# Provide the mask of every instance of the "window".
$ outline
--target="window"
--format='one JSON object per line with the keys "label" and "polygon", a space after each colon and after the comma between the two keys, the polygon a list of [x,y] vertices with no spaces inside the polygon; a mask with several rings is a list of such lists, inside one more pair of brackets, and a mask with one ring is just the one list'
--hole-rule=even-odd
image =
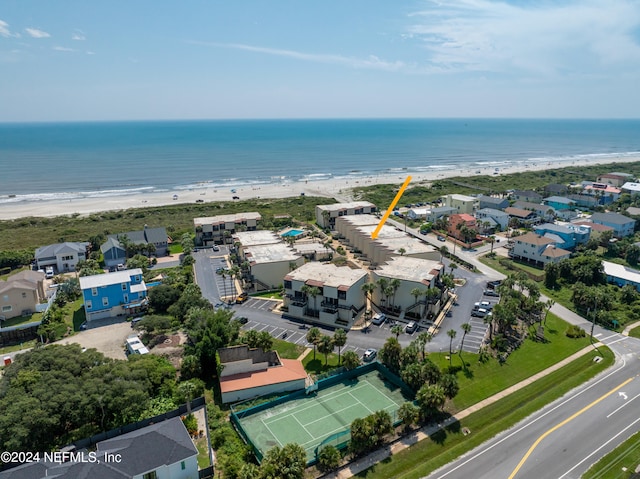
{"label": "window", "polygon": [[143,479],[157,479],[158,477],[156,471],[152,471],[145,474],[143,474]]}
{"label": "window", "polygon": [[136,275],[135,277],[135,281],[138,282],[140,282],[140,276]]}
{"label": "window", "polygon": [[26,298],[27,296],[26,292],[22,292],[22,298]]}
{"label": "window", "polygon": [[2,312],[8,312],[12,310],[12,306],[10,305],[6,305],[2,307]]}
{"label": "window", "polygon": [[347,297],[346,291],[338,291],[338,299],[342,300],[346,300],[346,295]]}
{"label": "window", "polygon": [[123,302],[125,303],[129,303],[129,298],[128,294],[124,294],[123,297]]}
{"label": "window", "polygon": [[87,300],[86,303],[86,308],[88,309],[92,309],[92,302],[91,300]]}
{"label": "window", "polygon": [[284,288],[287,289],[292,289],[292,282],[289,280],[285,280],[284,283]]}
{"label": "window", "polygon": [[102,300],[103,306],[107,306],[109,305],[109,301],[108,297],[103,297]]}
{"label": "window", "polygon": [[186,469],[186,465],[185,461],[181,461],[181,470],[185,470]]}
{"label": "window", "polygon": [[121,286],[123,291],[126,291],[127,289],[127,285],[126,283],[122,283]]}
{"label": "window", "polygon": [[92,288],[92,296],[96,296],[98,295],[97,288],[93,287],[95,288]]}

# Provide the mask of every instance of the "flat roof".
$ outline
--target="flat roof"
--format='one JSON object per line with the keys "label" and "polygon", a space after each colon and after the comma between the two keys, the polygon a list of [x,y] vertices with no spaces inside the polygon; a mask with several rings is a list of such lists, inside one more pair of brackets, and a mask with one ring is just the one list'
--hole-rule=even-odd
{"label": "flat roof", "polygon": [[301,254],[317,252],[328,253],[332,251],[330,248],[325,247],[322,243],[318,242],[313,242],[303,243],[297,242],[293,244],[294,250],[300,252]]}
{"label": "flat roof", "polygon": [[244,251],[245,258],[252,264],[280,262],[281,261],[293,261],[299,259],[301,256],[287,245],[283,243],[275,243],[277,244],[258,245],[247,247]]}
{"label": "flat roof", "polygon": [[405,254],[410,256],[414,254],[434,252],[437,251],[435,247],[410,236],[401,236],[403,237],[387,238],[382,238],[378,237],[375,242],[384,246],[399,254],[399,250],[402,248],[405,250]]}
{"label": "flat roof", "polygon": [[289,359],[281,359],[281,365],[272,367],[257,371],[237,374],[220,378],[220,388],[222,393],[237,391],[275,384],[290,382],[292,381],[306,379],[307,375],[301,361]]}
{"label": "flat roof", "polygon": [[437,261],[415,258],[404,256],[391,257],[391,259],[374,271],[377,276],[381,276],[422,283],[430,283],[433,278],[444,268],[443,264]]}
{"label": "flat roof", "polygon": [[238,232],[233,235],[234,240],[236,240],[240,242],[242,246],[247,247],[256,245],[273,244],[282,242],[281,238],[270,230],[258,230],[254,231],[250,231]]}
{"label": "flat roof", "polygon": [[325,205],[317,205],[316,208],[327,211],[337,211],[349,209],[354,209],[364,207],[375,207],[375,204],[365,201],[357,201],[353,202],[338,203]]}
{"label": "flat roof", "polygon": [[131,277],[138,275],[142,277],[142,270],[139,268],[132,269],[103,274],[80,277],[79,280],[81,289],[86,289],[112,285],[115,284],[126,283],[131,282]]}
{"label": "flat roof", "polygon": [[360,215],[353,215],[338,217],[337,221],[349,222],[348,223],[354,226],[365,225],[376,225],[380,222],[380,218],[376,217],[375,215],[367,214]]}
{"label": "flat roof", "polygon": [[603,266],[605,275],[623,279],[632,283],[640,284],[640,271],[615,263],[604,261],[602,261]]}
{"label": "flat roof", "polygon": [[262,218],[259,212],[246,212],[244,213],[239,213],[223,215],[219,215],[215,216],[194,218],[194,225],[214,224],[218,224],[231,222],[236,223],[240,223],[244,221],[252,219],[255,220],[261,220]]}
{"label": "flat roof", "polygon": [[359,269],[353,269],[347,266],[339,267],[332,263],[308,262],[288,274],[284,279],[306,282],[311,279],[321,282],[323,286],[335,287],[346,286],[351,286],[367,275],[366,271]]}
{"label": "flat roof", "polygon": [[444,195],[443,198],[446,197],[450,198],[454,200],[469,202],[470,201],[478,201],[478,199],[474,197],[469,196],[460,194],[447,194],[449,195]]}

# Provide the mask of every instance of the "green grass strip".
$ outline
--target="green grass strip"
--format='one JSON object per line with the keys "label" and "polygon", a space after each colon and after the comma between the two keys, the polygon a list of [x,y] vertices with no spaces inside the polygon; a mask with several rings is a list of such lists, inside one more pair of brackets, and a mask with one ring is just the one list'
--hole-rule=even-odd
{"label": "green grass strip", "polygon": [[590,468],[582,477],[584,479],[626,479],[632,477],[636,468],[640,462],[640,433],[637,433],[608,454]]}
{"label": "green grass strip", "polygon": [[[544,377],[530,385],[494,403],[422,441],[394,455],[355,476],[371,479],[409,479],[422,477],[445,465],[512,426],[596,375],[614,363],[614,354],[607,348],[601,346],[600,350],[604,359],[599,363],[594,363],[595,352],[581,357],[560,369]],[[472,432],[469,436],[464,436],[461,431],[464,426]]]}

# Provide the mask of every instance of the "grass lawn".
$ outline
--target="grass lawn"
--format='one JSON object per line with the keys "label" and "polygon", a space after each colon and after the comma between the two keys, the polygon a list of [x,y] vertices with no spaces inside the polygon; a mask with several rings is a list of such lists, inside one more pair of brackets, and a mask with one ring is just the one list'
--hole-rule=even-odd
{"label": "grass lawn", "polygon": [[640,326],[636,327],[629,331],[629,336],[636,338],[640,338]]}
{"label": "grass lawn", "polygon": [[256,298],[262,298],[273,299],[282,300],[283,298],[281,290],[273,292],[266,292],[262,293],[252,294],[249,296]]}
{"label": "grass lawn", "polygon": [[635,469],[640,462],[640,433],[637,433],[608,454],[590,468],[582,477],[582,479],[624,479],[631,478]]}
{"label": "grass lawn", "polygon": [[[614,363],[614,354],[607,348],[600,348],[604,360],[599,363],[593,362],[594,352],[584,356],[528,386],[452,425],[429,439],[424,440],[377,464],[356,476],[369,479],[415,479],[425,476],[505,430],[582,383],[593,377]],[[468,436],[464,436],[461,431],[464,426],[472,432]]]}
{"label": "grass lawn", "polygon": [[42,318],[42,313],[33,313],[31,314],[12,318],[2,321],[2,328],[7,327],[14,326],[27,323],[40,321]]}
{"label": "grass lawn", "polygon": [[1,347],[0,350],[0,355],[5,354],[23,349],[27,349],[32,348],[35,346],[37,341],[34,339],[17,344],[9,346]]}
{"label": "grass lawn", "polygon": [[310,352],[303,360],[303,365],[306,371],[313,374],[321,374],[337,367],[338,367],[338,355],[335,353],[331,353],[327,355],[327,363],[325,366],[325,355],[320,353],[316,349],[315,360],[313,352]]}
{"label": "grass lawn", "polygon": [[207,443],[207,439],[206,434],[205,436],[196,440],[195,443],[198,453],[197,460],[199,469],[203,469],[210,466],[210,461],[208,451]]}
{"label": "grass lawn", "polygon": [[[542,343],[527,338],[521,347],[511,354],[505,363],[501,365],[494,357],[485,363],[478,362],[478,355],[463,352],[462,357],[468,365],[467,371],[462,370],[457,374],[460,390],[452,402],[450,412],[454,413],[464,409],[541,371],[589,345],[589,337],[574,339],[568,338],[565,334],[568,324],[550,312],[547,318],[545,330],[545,337],[548,342]],[[432,353],[428,357],[443,369],[450,365],[445,353]],[[454,354],[451,360],[452,366],[462,367],[462,360],[458,354]]]}
{"label": "grass lawn", "polygon": [[183,252],[183,248],[181,244],[176,242],[170,244],[168,248],[169,254],[173,255],[174,254],[179,254]]}
{"label": "grass lawn", "polygon": [[273,347],[278,353],[281,358],[286,359],[296,359],[304,352],[305,348],[304,346],[294,344],[280,339],[274,338],[273,343]]}

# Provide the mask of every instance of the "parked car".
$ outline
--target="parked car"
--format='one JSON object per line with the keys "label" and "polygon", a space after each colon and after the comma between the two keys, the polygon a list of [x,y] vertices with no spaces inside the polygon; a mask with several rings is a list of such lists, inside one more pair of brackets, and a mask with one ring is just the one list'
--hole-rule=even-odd
{"label": "parked car", "polygon": [[131,326],[132,328],[136,326],[142,319],[143,321],[144,317],[135,317],[137,318],[133,318],[131,322]]}
{"label": "parked car", "polygon": [[242,292],[236,299],[236,304],[241,304],[248,300],[248,295],[246,292]]}
{"label": "parked car", "polygon": [[411,334],[415,332],[418,328],[418,324],[414,321],[412,321],[408,323],[405,329],[405,331],[407,334]]}
{"label": "parked car", "polygon": [[493,308],[493,304],[488,301],[480,301],[482,302],[478,302],[474,303],[474,310],[476,310],[482,308],[489,310],[490,310]]}
{"label": "parked car", "polygon": [[85,321],[80,325],[79,329],[82,331],[86,330],[88,326],[88,325],[87,321]]}
{"label": "parked car", "polygon": [[363,355],[363,361],[366,362],[370,362],[374,360],[376,358],[377,354],[377,350],[372,348],[368,348]]}
{"label": "parked car", "polygon": [[219,246],[215,245],[213,245],[212,250],[215,251],[220,251],[220,250]]}
{"label": "parked car", "polygon": [[488,281],[487,284],[487,289],[493,290],[494,289],[502,283],[502,281],[500,280],[496,280],[494,281]]}
{"label": "parked car", "polygon": [[499,295],[496,291],[492,290],[484,290],[483,294],[487,296],[495,297],[499,297]]}
{"label": "parked car", "polygon": [[53,267],[49,266],[47,266],[45,270],[45,277],[48,279],[50,279],[54,277],[54,272]]}
{"label": "parked car", "polygon": [[382,313],[378,313],[374,315],[372,319],[372,323],[376,325],[382,325],[386,320],[386,315]]}
{"label": "parked car", "polygon": [[479,309],[475,309],[471,312],[471,316],[474,317],[478,317],[483,318],[488,315],[488,310],[484,308],[477,308]]}
{"label": "parked car", "polygon": [[236,320],[241,324],[246,324],[248,322],[248,318],[246,317],[238,317],[234,319]]}
{"label": "parked car", "polygon": [[444,236],[440,235],[438,235],[437,238],[438,240],[443,242],[447,240],[446,239]]}

